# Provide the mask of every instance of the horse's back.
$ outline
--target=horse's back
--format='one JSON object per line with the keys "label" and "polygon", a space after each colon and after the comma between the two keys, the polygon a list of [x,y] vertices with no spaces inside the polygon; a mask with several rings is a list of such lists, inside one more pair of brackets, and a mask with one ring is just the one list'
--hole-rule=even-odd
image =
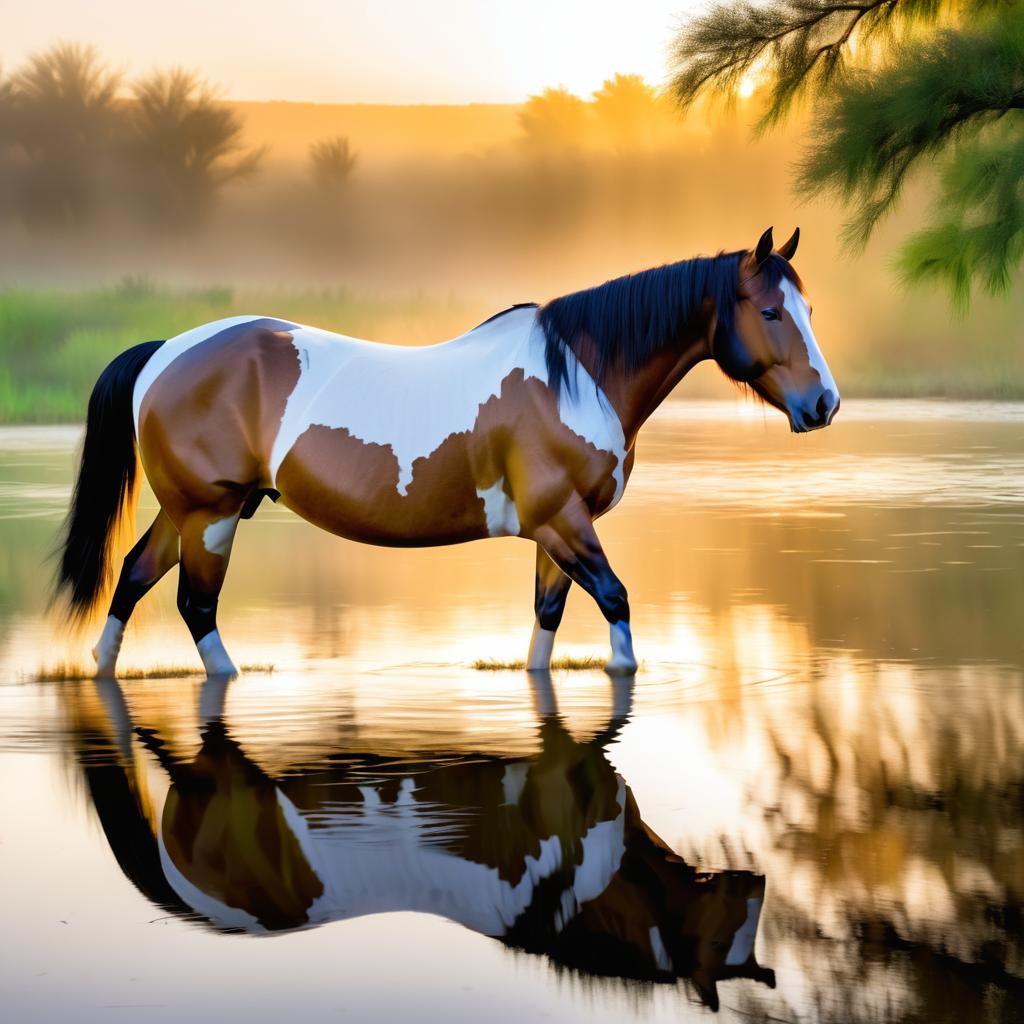
{"label": "horse's back", "polygon": [[293,333],[302,369],[299,380],[291,396],[269,461],[274,479],[282,462],[304,432],[315,426],[343,432],[367,445],[388,446],[398,464],[397,490],[404,495],[412,481],[414,463],[438,450],[454,434],[470,431],[487,399],[501,394],[502,384],[517,368],[527,377],[546,377],[543,348],[535,335],[536,311],[531,307],[514,309],[449,342],[430,346],[400,346],[373,344],[304,326]]}
{"label": "horse's back", "polygon": [[548,387],[544,334],[538,324],[536,307],[515,307],[449,342],[428,346],[397,346],[370,342],[287,321],[242,316],[209,324],[172,339],[158,350],[136,385],[135,402],[140,448],[148,476],[161,502],[211,506],[255,488],[276,488],[288,506],[324,529],[360,540],[392,545],[430,545],[523,532],[522,508],[565,500],[573,490],[584,496],[599,495],[602,508],[621,494],[624,451],[621,426],[594,382],[578,364],[571,366],[576,387],[557,396]]}

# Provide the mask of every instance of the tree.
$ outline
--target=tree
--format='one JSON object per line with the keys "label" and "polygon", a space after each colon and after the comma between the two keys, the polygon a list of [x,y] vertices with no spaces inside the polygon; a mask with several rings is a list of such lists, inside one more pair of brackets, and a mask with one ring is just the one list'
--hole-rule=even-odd
{"label": "tree", "polygon": [[340,192],[345,188],[358,160],[346,137],[338,136],[313,143],[310,147],[309,155],[311,172],[316,185],[325,192],[336,193]]}
{"label": "tree", "polygon": [[24,210],[30,219],[41,221],[69,221],[85,219],[93,210],[98,173],[110,152],[116,121],[116,97],[122,76],[104,67],[94,48],[61,42],[42,53],[31,56],[26,65],[6,84],[4,104],[9,135],[22,166],[19,185]]}
{"label": "tree", "polygon": [[527,145],[537,150],[557,151],[571,148],[588,142],[591,134],[591,115],[584,101],[563,87],[545,89],[542,93],[529,97],[518,117]]}
{"label": "tree", "polygon": [[975,284],[994,294],[1005,291],[1024,256],[1024,8],[1018,0],[853,0],[770,0],[765,4],[718,5],[685,27],[675,41],[673,91],[685,108],[713,87],[729,98],[754,75],[767,81],[765,105],[758,127],[764,130],[782,119],[798,100],[811,98],[813,120],[809,146],[800,168],[800,186],[811,194],[830,194],[844,201],[852,213],[844,237],[853,246],[864,245],[882,218],[896,207],[911,176],[939,164],[930,222],[906,241],[899,254],[900,270],[907,281],[937,280],[947,285],[957,306],[965,307]]}
{"label": "tree", "polygon": [[243,149],[242,124],[237,114],[219,100],[213,90],[192,72],[175,69],[153,74],[134,83],[128,148],[139,175],[140,188],[150,215],[169,224],[190,225],[202,220],[209,212],[223,186],[256,173],[266,149]]}
{"label": "tree", "polygon": [[656,90],[645,82],[642,76],[633,74],[616,74],[613,78],[605,81],[601,89],[593,93],[593,112],[606,138],[613,146],[629,151],[645,146],[657,145],[671,130],[670,110]]}

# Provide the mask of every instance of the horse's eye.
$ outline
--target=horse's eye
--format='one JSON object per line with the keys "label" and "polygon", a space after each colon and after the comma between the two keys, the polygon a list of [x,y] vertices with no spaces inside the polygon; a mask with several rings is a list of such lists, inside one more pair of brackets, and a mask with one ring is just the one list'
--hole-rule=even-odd
{"label": "horse's eye", "polygon": [[777,307],[769,307],[761,311],[762,317],[767,321],[777,321],[781,319],[780,312]]}

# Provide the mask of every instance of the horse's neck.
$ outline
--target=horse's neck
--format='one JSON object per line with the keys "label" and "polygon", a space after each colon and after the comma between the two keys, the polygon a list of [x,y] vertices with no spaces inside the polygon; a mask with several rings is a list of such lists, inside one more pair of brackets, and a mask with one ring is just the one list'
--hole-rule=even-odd
{"label": "horse's neck", "polygon": [[[711,356],[706,338],[701,337],[686,342],[682,347],[669,346],[652,357],[647,363],[632,374],[627,375],[616,367],[606,375],[602,387],[621,422],[627,446],[631,447],[641,427],[689,371],[698,363]],[[581,354],[581,361],[585,361],[585,354]]]}

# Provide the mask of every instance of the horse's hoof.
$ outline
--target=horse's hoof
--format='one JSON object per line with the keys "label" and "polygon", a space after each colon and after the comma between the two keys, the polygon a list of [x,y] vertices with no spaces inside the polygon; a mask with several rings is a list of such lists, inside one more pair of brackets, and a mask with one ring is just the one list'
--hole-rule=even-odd
{"label": "horse's hoof", "polygon": [[619,659],[613,658],[604,667],[606,672],[611,675],[621,676],[632,675],[637,671],[638,665],[636,661],[631,659]]}
{"label": "horse's hoof", "polygon": [[95,679],[113,679],[116,675],[116,662],[102,661],[98,644],[91,652],[93,658],[96,663],[97,667],[95,675]]}

